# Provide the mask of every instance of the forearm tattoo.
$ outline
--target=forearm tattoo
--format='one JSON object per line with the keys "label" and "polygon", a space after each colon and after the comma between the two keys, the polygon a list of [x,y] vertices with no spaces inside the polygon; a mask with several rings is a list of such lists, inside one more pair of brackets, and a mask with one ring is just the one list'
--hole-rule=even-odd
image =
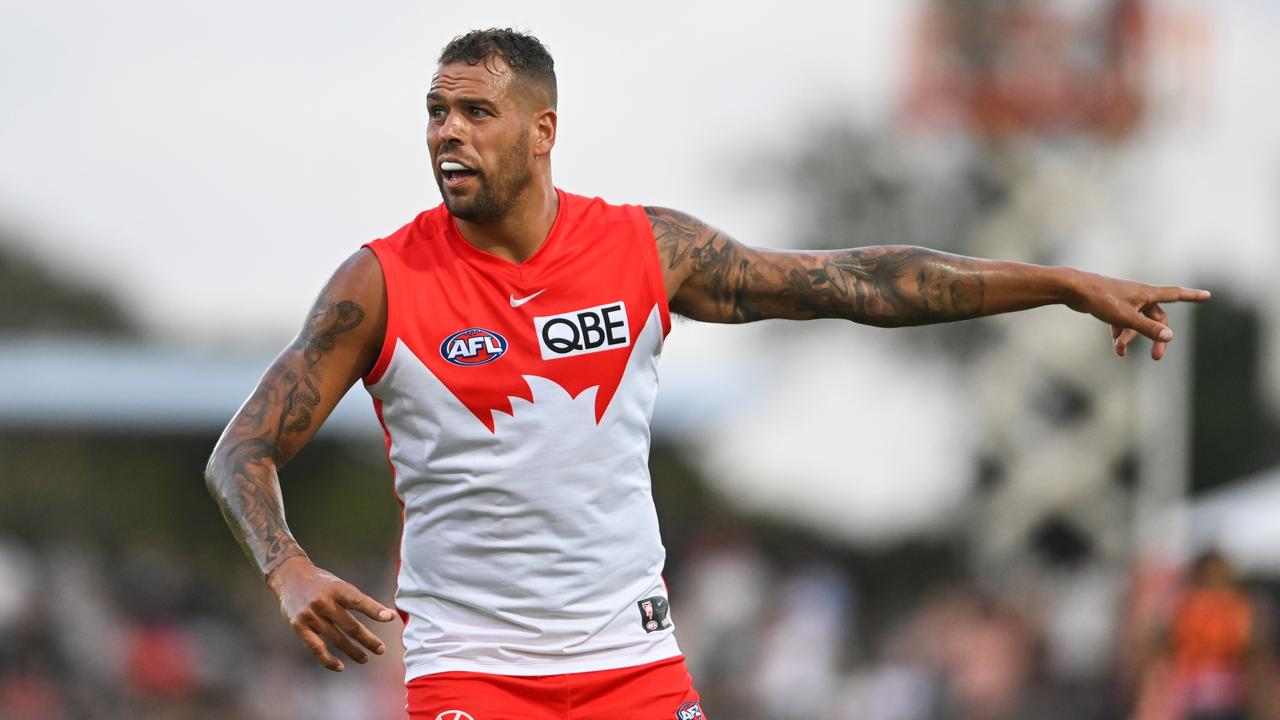
{"label": "forearm tattoo", "polygon": [[287,560],[304,553],[289,532],[285,522],[276,469],[283,461],[280,448],[292,439],[288,436],[308,431],[313,423],[313,410],[321,401],[316,365],[335,348],[338,337],[360,325],[366,317],[362,306],[350,300],[333,302],[323,298],[313,307],[302,332],[266,373],[255,392],[243,406],[211,458],[206,473],[207,482],[238,542],[265,575]]}
{"label": "forearm tattoo", "polygon": [[672,300],[672,310],[699,319],[718,322],[747,322],[765,318],[843,318],[862,323],[883,326],[915,325],[965,319],[983,314],[985,278],[972,259],[915,247],[879,246],[824,252],[766,252],[750,249],[688,215],[663,208],[647,208],[664,271],[676,275],[680,286]]}
{"label": "forearm tattoo", "polygon": [[809,267],[788,269],[780,298],[799,311],[813,317],[838,317],[879,326],[906,326],[959,320],[979,316],[982,310],[985,282],[980,273],[964,268],[961,258],[917,247],[869,247],[805,255]]}

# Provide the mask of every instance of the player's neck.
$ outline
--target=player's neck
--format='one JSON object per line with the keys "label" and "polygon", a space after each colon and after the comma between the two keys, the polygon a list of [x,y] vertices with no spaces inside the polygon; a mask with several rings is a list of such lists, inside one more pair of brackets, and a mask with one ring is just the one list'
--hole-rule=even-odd
{"label": "player's neck", "polygon": [[559,196],[549,178],[544,182],[534,182],[517,200],[503,217],[492,222],[478,223],[457,219],[457,226],[464,240],[476,248],[518,264],[527,260],[539,250],[553,226],[559,210]]}

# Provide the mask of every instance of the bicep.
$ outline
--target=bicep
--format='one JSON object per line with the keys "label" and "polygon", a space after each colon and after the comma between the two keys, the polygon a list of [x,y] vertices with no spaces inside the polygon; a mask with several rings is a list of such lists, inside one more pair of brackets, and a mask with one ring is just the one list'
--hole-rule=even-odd
{"label": "bicep", "polygon": [[302,329],[292,343],[281,352],[260,380],[252,394],[236,414],[223,438],[253,439],[272,448],[272,454],[277,463],[283,463],[308,441],[354,382],[368,371],[377,357],[385,331],[386,315],[385,287],[378,262],[370,250],[361,250],[345,262],[330,279],[310,309]]}
{"label": "bicep", "polygon": [[723,323],[740,323],[769,318],[802,319],[833,316],[844,300],[856,291],[851,278],[834,265],[839,259],[830,253],[782,251],[750,247],[739,242],[725,233],[686,214],[663,208],[646,208],[657,243],[672,311],[696,320]]}
{"label": "bicep", "polygon": [[692,319],[710,322],[734,323],[747,322],[768,317],[756,304],[757,290],[767,285],[767,276],[760,271],[760,251],[743,245],[719,230],[685,213],[665,208],[648,207],[646,211],[655,237],[671,310]]}

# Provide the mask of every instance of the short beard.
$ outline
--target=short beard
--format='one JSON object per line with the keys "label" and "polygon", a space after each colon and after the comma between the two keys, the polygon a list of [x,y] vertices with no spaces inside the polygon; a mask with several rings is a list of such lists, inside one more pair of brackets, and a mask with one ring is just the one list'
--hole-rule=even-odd
{"label": "short beard", "polygon": [[438,182],[447,209],[455,218],[474,223],[486,223],[500,220],[514,203],[516,196],[532,183],[532,171],[528,162],[528,137],[522,132],[516,144],[500,158],[490,183],[488,174],[482,173],[476,176],[481,185],[480,189],[473,199],[466,201],[451,199],[444,191],[442,180]]}

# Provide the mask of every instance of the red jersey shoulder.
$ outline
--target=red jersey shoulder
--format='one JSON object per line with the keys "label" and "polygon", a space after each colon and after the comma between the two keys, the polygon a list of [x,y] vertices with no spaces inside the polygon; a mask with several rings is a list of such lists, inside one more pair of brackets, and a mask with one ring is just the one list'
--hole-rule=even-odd
{"label": "red jersey shoulder", "polygon": [[588,197],[564,193],[570,204],[570,214],[567,220],[580,229],[599,230],[609,232],[611,236],[615,233],[629,233],[639,230],[643,234],[651,235],[651,230],[647,222],[637,224],[637,219],[643,217],[643,210],[640,206],[627,204],[619,205],[612,204],[599,197]]}
{"label": "red jersey shoulder", "polygon": [[[372,249],[384,260],[388,255],[393,256],[403,262],[422,255],[424,250],[438,249],[442,239],[449,230],[451,219],[444,205],[440,204],[434,208],[423,211],[412,220],[388,236],[365,244]],[[439,253],[428,253],[437,257]]]}
{"label": "red jersey shoulder", "polygon": [[[641,261],[652,251],[656,259],[656,249],[651,229],[640,205],[614,205],[598,197],[587,197],[564,193],[565,203],[562,217],[558,219],[555,234],[561,235],[556,241],[559,246],[552,255],[556,256],[555,265],[580,263],[585,260],[594,263],[602,262],[632,266]],[[602,271],[612,271],[601,266]],[[640,268],[630,267],[633,271]]]}

